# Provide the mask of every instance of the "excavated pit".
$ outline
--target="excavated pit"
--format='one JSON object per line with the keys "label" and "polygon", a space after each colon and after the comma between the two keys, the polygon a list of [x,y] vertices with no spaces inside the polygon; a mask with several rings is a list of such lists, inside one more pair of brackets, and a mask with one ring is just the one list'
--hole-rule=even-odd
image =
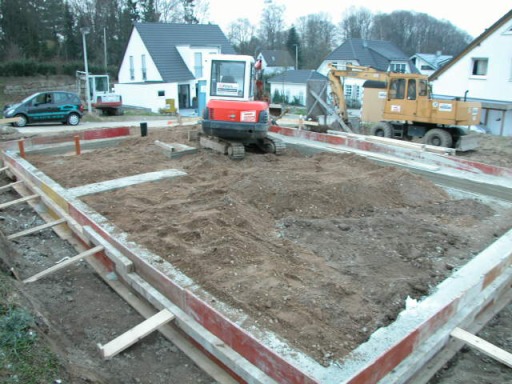
{"label": "excavated pit", "polygon": [[151,131],[149,136],[126,139],[116,146],[83,153],[79,156],[65,155],[28,155],[27,160],[65,188],[69,188],[144,173],[168,169],[184,170],[188,175],[174,179],[136,185],[121,189],[83,197],[83,201],[129,235],[129,240],[137,242],[171,263],[219,300],[250,315],[243,326],[255,326],[275,332],[290,345],[302,351],[324,365],[341,358],[367,339],[376,329],[392,322],[403,308],[407,296],[417,299],[429,294],[432,288],[510,228],[512,209],[506,206],[496,206],[474,198],[455,198],[428,180],[403,169],[378,165],[364,158],[349,154],[319,154],[308,156],[291,149],[281,156],[249,152],[243,161],[231,161],[227,157],[205,150],[176,159],[169,159],[154,143],[155,139],[167,143],[179,142],[189,145],[186,129]]}

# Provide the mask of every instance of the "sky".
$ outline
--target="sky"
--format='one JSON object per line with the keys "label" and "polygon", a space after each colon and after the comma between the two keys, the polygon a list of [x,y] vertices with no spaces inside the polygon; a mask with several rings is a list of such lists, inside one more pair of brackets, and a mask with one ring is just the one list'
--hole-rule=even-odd
{"label": "sky", "polygon": [[[372,13],[390,13],[395,10],[404,10],[427,14],[439,20],[446,20],[473,37],[477,37],[504,15],[511,10],[512,6],[508,0],[487,0],[480,2],[476,2],[448,0],[361,0],[357,1],[347,0],[274,0],[275,4],[285,5],[285,21],[288,28],[299,17],[322,12],[327,13],[335,25],[341,20],[344,12],[351,6],[368,8]],[[239,18],[248,18],[252,24],[258,25],[265,0],[257,0],[243,1],[237,0],[209,0],[209,18],[211,23],[218,24],[226,34],[229,24]]]}

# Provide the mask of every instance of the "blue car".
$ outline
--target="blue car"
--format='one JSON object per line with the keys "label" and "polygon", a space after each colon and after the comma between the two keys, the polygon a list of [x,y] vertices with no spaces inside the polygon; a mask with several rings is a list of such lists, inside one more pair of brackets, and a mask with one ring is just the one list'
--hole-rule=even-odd
{"label": "blue car", "polygon": [[84,108],[77,94],[71,92],[59,91],[49,91],[36,93],[26,98],[19,103],[6,106],[3,112],[4,118],[18,118],[17,122],[11,125],[21,127],[31,123],[54,122],[60,122],[73,126],[78,125],[83,115]]}

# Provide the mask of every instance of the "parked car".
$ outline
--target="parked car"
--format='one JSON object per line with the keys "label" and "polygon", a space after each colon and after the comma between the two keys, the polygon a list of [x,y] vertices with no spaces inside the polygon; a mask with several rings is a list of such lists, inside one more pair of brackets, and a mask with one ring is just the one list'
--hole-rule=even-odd
{"label": "parked car", "polygon": [[78,95],[72,92],[58,91],[49,91],[36,93],[26,98],[19,103],[4,107],[3,114],[5,118],[10,118],[17,117],[19,120],[11,125],[21,127],[31,123],[48,122],[54,121],[75,126],[78,125],[83,114],[84,108]]}

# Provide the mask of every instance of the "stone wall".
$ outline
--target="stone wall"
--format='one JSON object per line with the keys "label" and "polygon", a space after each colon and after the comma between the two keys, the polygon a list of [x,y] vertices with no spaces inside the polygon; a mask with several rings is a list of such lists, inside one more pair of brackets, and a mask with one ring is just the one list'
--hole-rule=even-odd
{"label": "stone wall", "polygon": [[0,90],[2,99],[4,104],[16,102],[34,93],[49,90],[59,90],[75,92],[77,91],[77,86],[76,79],[71,76],[66,76],[61,75],[57,76],[18,77],[2,78],[0,81],[1,85]]}

